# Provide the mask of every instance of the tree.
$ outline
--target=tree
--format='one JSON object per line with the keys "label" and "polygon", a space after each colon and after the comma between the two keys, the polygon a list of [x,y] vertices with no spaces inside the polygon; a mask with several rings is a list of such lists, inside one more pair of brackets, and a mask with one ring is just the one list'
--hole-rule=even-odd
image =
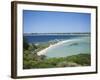
{"label": "tree", "polygon": [[33,51],[34,51],[38,48],[37,47],[34,43],[30,44],[29,45],[28,50]]}
{"label": "tree", "polygon": [[40,56],[41,60],[45,60],[46,59],[46,55],[42,55]]}
{"label": "tree", "polygon": [[25,37],[23,39],[23,46],[24,50],[27,50],[29,46],[27,41]]}

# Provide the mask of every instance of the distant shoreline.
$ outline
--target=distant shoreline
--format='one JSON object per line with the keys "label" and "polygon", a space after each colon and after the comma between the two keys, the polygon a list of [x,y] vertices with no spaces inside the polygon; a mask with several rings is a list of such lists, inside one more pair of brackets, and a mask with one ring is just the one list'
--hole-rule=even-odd
{"label": "distant shoreline", "polygon": [[88,32],[84,33],[86,32],[82,33],[76,32],[78,33],[26,33],[22,34],[25,36],[29,36],[40,35],[90,35],[92,33]]}

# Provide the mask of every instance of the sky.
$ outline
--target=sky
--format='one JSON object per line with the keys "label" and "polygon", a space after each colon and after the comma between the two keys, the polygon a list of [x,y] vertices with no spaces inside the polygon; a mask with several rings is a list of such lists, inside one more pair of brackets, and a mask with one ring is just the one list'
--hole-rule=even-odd
{"label": "sky", "polygon": [[65,33],[80,32],[90,32],[91,20],[91,14],[89,13],[83,13],[67,12],[62,12],[46,11],[39,11],[27,10],[23,10],[23,25],[24,33]]}

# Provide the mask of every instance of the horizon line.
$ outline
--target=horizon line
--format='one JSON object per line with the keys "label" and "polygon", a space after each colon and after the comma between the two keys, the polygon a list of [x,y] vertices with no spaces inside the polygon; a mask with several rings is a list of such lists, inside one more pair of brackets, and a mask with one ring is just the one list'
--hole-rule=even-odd
{"label": "horizon line", "polygon": [[90,32],[68,32],[64,33],[66,32],[62,33],[58,32],[54,33],[39,33],[33,32],[35,33],[31,32],[33,33],[29,32],[31,33],[28,32],[23,34],[63,34],[74,33],[92,33]]}

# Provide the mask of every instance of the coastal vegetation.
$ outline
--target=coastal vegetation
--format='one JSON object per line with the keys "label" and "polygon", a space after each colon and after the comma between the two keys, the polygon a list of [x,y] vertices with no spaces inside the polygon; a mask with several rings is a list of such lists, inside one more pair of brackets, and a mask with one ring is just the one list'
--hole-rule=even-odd
{"label": "coastal vegetation", "polygon": [[82,53],[75,55],[70,56],[60,57],[49,58],[45,55],[37,55],[37,52],[41,50],[47,48],[45,47],[49,47],[50,43],[42,43],[38,44],[30,43],[32,44],[27,43],[27,41],[24,37],[23,46],[24,49],[23,54],[23,69],[27,69],[38,68],[51,68],[64,67],[68,67],[83,66],[90,66],[91,64],[91,58],[89,53]]}

